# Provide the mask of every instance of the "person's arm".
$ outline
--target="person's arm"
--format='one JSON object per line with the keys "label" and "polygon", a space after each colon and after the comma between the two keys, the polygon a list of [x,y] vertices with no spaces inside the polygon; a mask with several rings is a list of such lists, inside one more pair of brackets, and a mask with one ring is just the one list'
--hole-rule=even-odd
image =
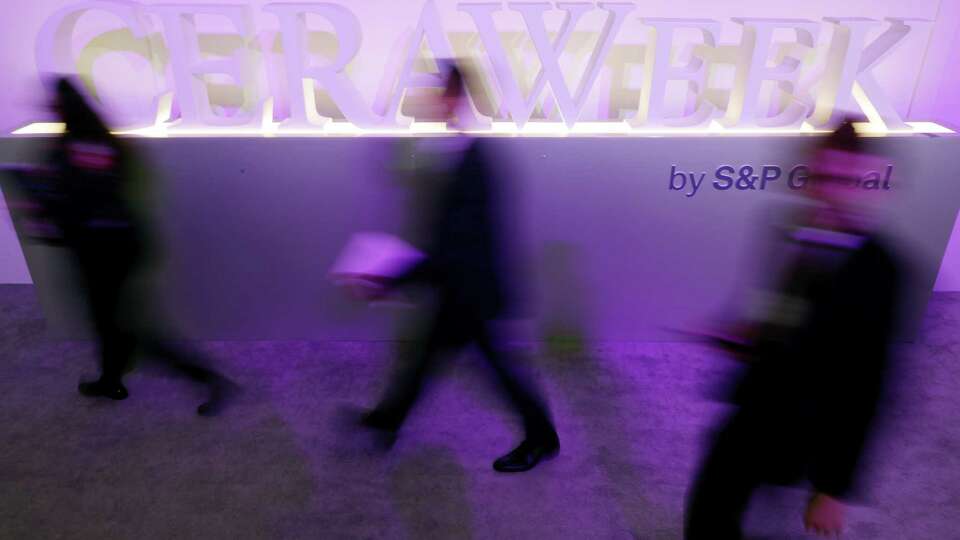
{"label": "person's arm", "polygon": [[429,256],[424,258],[403,273],[393,278],[389,278],[385,281],[391,289],[409,285],[415,283],[423,283],[432,281],[434,272],[434,268],[433,259]]}
{"label": "person's arm", "polygon": [[834,401],[817,416],[821,428],[818,433],[810,434],[820,441],[815,447],[810,476],[810,480],[816,492],[842,499],[852,490],[859,462],[880,400],[883,367],[879,352],[871,361],[859,363],[861,378],[833,391],[844,393],[843,397]]}
{"label": "person's arm", "polygon": [[838,331],[845,339],[833,346],[835,368],[823,374],[826,395],[815,412],[817,431],[809,435],[815,438],[809,478],[814,490],[804,520],[807,528],[822,534],[836,534],[842,526],[844,510],[843,501],[853,490],[861,459],[881,401],[887,369],[888,346],[895,328],[899,290],[899,279],[893,263],[887,259],[863,265],[871,272],[842,299],[847,316],[842,318],[851,326]]}
{"label": "person's arm", "polygon": [[824,536],[840,535],[845,523],[846,505],[845,501],[852,490],[870,428],[879,401],[882,375],[881,353],[876,355],[864,354],[856,365],[862,378],[858,382],[848,378],[844,388],[835,388],[833,392],[841,392],[842,399],[832,400],[817,416],[817,429],[807,436],[816,438],[810,473],[810,481],[814,491],[808,503],[804,516],[805,530]]}
{"label": "person's arm", "polygon": [[846,326],[838,329],[837,334],[844,338],[831,346],[834,360],[823,364],[830,367],[822,375],[823,397],[819,402],[815,417],[821,428],[816,436],[810,479],[817,492],[840,498],[845,496],[853,486],[855,473],[881,399],[886,374],[888,350],[896,316],[897,283],[893,270],[880,263],[872,268],[874,275],[863,282],[849,298],[843,299],[851,309],[844,309]]}

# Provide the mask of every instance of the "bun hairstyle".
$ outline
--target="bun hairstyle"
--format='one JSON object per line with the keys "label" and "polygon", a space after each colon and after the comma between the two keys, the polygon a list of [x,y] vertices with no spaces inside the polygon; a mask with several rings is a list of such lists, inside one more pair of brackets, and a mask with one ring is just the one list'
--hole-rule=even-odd
{"label": "bun hairstyle", "polygon": [[462,70],[458,67],[455,61],[451,60],[443,61],[440,67],[445,74],[445,87],[443,93],[444,97],[453,98],[459,98],[463,96],[465,92],[465,83]]}
{"label": "bun hairstyle", "polygon": [[861,153],[865,150],[862,138],[858,134],[851,119],[847,118],[822,142],[819,149],[824,150],[833,150],[854,153]]}

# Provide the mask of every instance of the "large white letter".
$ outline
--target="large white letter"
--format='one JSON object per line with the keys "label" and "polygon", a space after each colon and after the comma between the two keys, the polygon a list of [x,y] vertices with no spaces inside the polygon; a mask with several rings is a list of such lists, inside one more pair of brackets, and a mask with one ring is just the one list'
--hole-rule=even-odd
{"label": "large white letter", "polygon": [[860,18],[829,18],[825,19],[834,25],[834,35],[829,50],[825,75],[816,102],[816,107],[810,122],[817,127],[826,127],[834,124],[843,116],[858,108],[862,110],[872,122],[894,130],[907,127],[872,74],[872,70],[893,52],[912,31],[928,27],[929,20],[888,18],[891,26],[871,43],[865,46],[867,34],[881,23],[875,20]]}
{"label": "large white letter", "polygon": [[[692,51],[689,63],[683,66],[673,66],[671,56],[675,30],[679,28],[694,28],[702,31],[703,43],[709,47],[716,47],[716,37],[720,32],[721,27],[719,22],[707,19],[675,19],[643,18],[644,24],[652,27],[653,38],[646,47],[645,74],[642,100],[639,113],[630,123],[632,127],[692,127],[708,124],[714,115],[715,107],[701,95],[706,88],[708,71],[706,62]],[[697,109],[691,114],[670,118],[666,117],[665,102],[667,86],[670,81],[688,81],[688,92],[694,92],[697,99]]]}
{"label": "large white letter", "polygon": [[596,47],[574,96],[568,88],[560,67],[559,58],[580,18],[593,8],[592,4],[578,2],[558,3],[556,8],[565,11],[564,20],[554,42],[550,42],[542,15],[553,7],[548,3],[536,2],[532,3],[508,3],[510,8],[521,13],[530,37],[534,44],[542,66],[536,78],[530,95],[524,98],[512,71],[493,21],[492,15],[500,6],[496,4],[484,3],[463,3],[459,5],[460,9],[469,13],[474,21],[494,69],[503,105],[515,123],[521,127],[528,121],[548,81],[566,125],[571,126],[576,122],[602,66],[605,58],[627,14],[635,8],[632,4],[620,3],[598,3],[599,7],[607,11],[608,15]]}
{"label": "large white letter", "polygon": [[[753,127],[784,128],[799,127],[807,116],[808,108],[796,95],[796,87],[803,61],[802,55],[787,53],[779,64],[768,68],[767,63],[775,29],[788,29],[796,32],[797,42],[801,50],[813,50],[819,31],[819,23],[801,19],[766,19],[736,18],[733,20],[743,26],[743,35],[737,59],[737,71],[724,122],[728,127]],[[758,112],[761,89],[765,81],[776,81],[780,96],[775,91],[770,100],[771,109],[777,108],[781,111],[773,116]]]}
{"label": "large white letter", "polygon": [[[359,92],[343,71],[359,51],[362,40],[362,34],[360,24],[355,15],[346,8],[335,4],[275,3],[265,6],[264,11],[274,13],[280,20],[290,102],[290,117],[283,125],[293,127],[302,127],[323,125],[331,119],[318,115],[315,97],[314,82],[318,81],[350,122],[359,127],[373,127],[381,121],[363,101]],[[329,21],[335,29],[339,44],[337,58],[326,66],[307,66],[304,44],[306,39],[306,17],[308,13],[320,15]]]}
{"label": "large white letter", "polygon": [[[634,8],[633,4],[619,3],[601,3],[597,5],[607,12],[607,18],[598,38],[598,42],[575,94],[571,96],[559,63],[559,56],[563,49],[554,47],[550,42],[543,18],[543,13],[549,8],[549,4],[533,3],[509,3],[510,7],[521,12],[532,40],[537,50],[542,66],[541,74],[545,73],[567,126],[572,127],[578,119],[608,52],[614,41],[625,18]],[[591,8],[592,4],[582,3],[558,3],[557,8],[565,11],[572,31],[580,17]]]}
{"label": "large white letter", "polygon": [[[163,23],[181,117],[177,127],[186,127],[202,125],[261,126],[263,121],[260,98],[259,56],[255,51],[253,45],[256,39],[256,32],[250,7],[242,5],[203,5],[165,4],[152,6],[151,11],[159,15]],[[201,14],[215,15],[227,18],[237,30],[243,41],[242,47],[229,58],[206,60],[201,58],[196,27],[195,16]],[[242,112],[232,117],[214,114],[204,78],[208,74],[225,74],[231,77],[241,89],[243,94]]]}
{"label": "large white letter", "polygon": [[[77,62],[73,52],[72,43],[77,22],[87,11],[101,11],[110,13],[118,17],[138,39],[147,40],[151,31],[149,22],[144,16],[140,4],[123,0],[89,0],[60,9],[44,22],[38,35],[35,50],[38,73],[74,74],[77,69]],[[148,122],[154,122],[156,113],[152,111],[143,115]],[[153,84],[157,87],[157,81],[154,77]],[[147,47],[152,56],[148,41]]]}
{"label": "large white letter", "polygon": [[[419,54],[421,44],[425,38],[436,59],[454,59],[454,54],[441,25],[439,13],[433,0],[427,0],[424,5],[417,26],[412,35],[407,51],[407,56],[400,71],[400,75],[384,115],[384,122],[402,126],[410,125],[411,119],[402,115],[401,108],[407,89],[414,88],[445,88],[444,74],[415,73],[413,69]],[[488,125],[488,119],[481,118],[471,98],[463,101],[468,105],[457,112],[459,124],[463,127],[482,127]]]}

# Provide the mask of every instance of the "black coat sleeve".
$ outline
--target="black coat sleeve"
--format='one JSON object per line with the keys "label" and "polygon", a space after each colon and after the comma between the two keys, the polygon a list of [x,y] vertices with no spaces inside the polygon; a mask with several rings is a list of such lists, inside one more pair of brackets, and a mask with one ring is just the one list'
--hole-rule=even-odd
{"label": "black coat sleeve", "polygon": [[896,325],[902,277],[893,259],[881,248],[868,249],[839,279],[833,303],[829,305],[832,343],[824,343],[827,353],[819,363],[817,387],[820,394],[815,401],[813,425],[820,428],[801,436],[810,438],[812,450],[809,478],[816,492],[842,498],[853,490],[859,466],[883,395],[890,354],[890,344]]}

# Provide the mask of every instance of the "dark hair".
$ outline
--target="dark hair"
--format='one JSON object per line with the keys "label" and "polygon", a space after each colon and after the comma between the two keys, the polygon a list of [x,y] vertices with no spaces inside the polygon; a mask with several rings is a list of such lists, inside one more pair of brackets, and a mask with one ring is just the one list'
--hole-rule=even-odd
{"label": "dark hair", "polygon": [[845,119],[822,143],[820,147],[822,149],[837,150],[855,153],[860,153],[864,151],[864,145],[862,140],[858,134],[851,119]]}
{"label": "dark hair", "polygon": [[55,95],[56,104],[60,116],[65,125],[67,135],[80,137],[85,139],[108,140],[113,138],[107,126],[70,79],[62,77],[56,80]]}
{"label": "dark hair", "polygon": [[446,97],[459,98],[463,96],[465,92],[464,83],[464,77],[462,72],[455,62],[449,61],[446,65],[446,78],[444,91],[443,95]]}

